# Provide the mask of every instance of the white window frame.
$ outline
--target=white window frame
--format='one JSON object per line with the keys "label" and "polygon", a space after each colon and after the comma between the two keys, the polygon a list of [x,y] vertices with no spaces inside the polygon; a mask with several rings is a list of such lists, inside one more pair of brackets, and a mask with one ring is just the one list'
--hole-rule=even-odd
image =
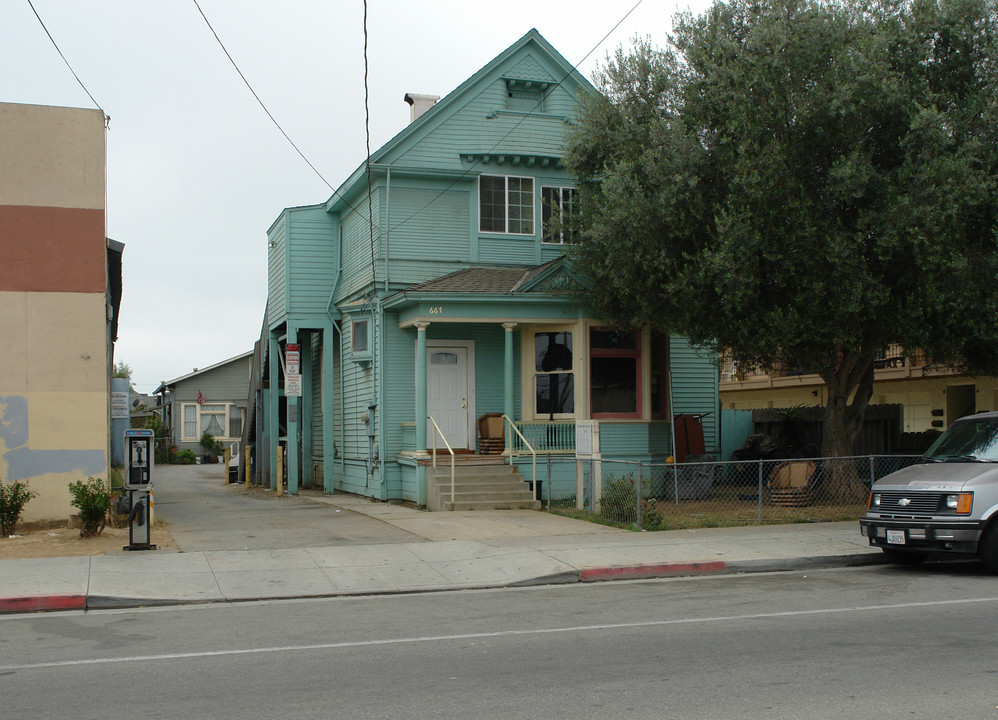
{"label": "white window frame", "polygon": [[[557,420],[568,420],[579,416],[579,393],[578,382],[580,377],[580,370],[576,345],[578,328],[574,326],[538,326],[530,331],[528,336],[530,340],[529,346],[530,408],[531,417],[535,419],[544,419],[550,417],[551,413],[537,413],[537,382],[539,377],[557,374],[567,374],[572,376],[573,388],[573,413],[554,413],[553,417]],[[550,371],[536,370],[536,336],[541,335],[546,335],[550,333],[564,333],[572,336],[572,370],[554,370]]]}
{"label": "white window frame", "polygon": [[[180,421],[180,442],[199,442],[203,431],[201,405],[196,402],[185,402],[181,404]],[[230,402],[206,402],[205,405],[224,407],[224,420],[223,424],[226,434],[230,431],[229,422],[234,408],[238,409],[238,404]],[[185,434],[185,415],[187,407],[195,407],[196,434],[192,437]],[[216,440],[227,442],[242,439],[227,436],[215,436]],[[240,409],[241,424],[245,424],[245,419]],[[205,413],[205,415],[217,415],[221,413]]]}
{"label": "white window frame", "polygon": [[570,191],[573,197],[572,202],[576,202],[577,188],[569,186],[541,185],[541,240],[543,244],[556,245],[561,245],[565,243],[565,232],[563,228],[557,232],[558,240],[553,240],[547,239],[548,233],[545,226],[544,213],[545,206],[544,199],[545,191],[550,190],[557,191],[558,201],[558,222],[563,223],[565,216],[564,210],[565,204],[565,200],[564,196],[566,191]]}
{"label": "white window frame", "polygon": [[[502,175],[484,173],[478,176],[478,198],[479,232],[493,234],[505,234],[523,236],[534,236],[537,228],[537,220],[536,179],[530,176]],[[482,228],[482,178],[503,178],[504,201],[503,230],[486,230]],[[529,194],[531,199],[531,211],[530,230],[526,232],[509,232],[510,221],[509,184],[510,179],[529,181],[531,185]]]}

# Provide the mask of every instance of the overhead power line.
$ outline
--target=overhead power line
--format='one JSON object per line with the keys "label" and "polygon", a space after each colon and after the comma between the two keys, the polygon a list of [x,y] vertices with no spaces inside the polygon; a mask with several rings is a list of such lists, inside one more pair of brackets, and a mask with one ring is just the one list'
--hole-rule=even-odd
{"label": "overhead power line", "polygon": [[34,6],[31,0],[27,0],[29,6],[54,47],[78,83],[85,92],[96,107],[104,114],[105,120],[105,126],[109,125],[110,118],[84,84],[61,50]]}
{"label": "overhead power line", "polygon": [[[199,4],[197,0],[192,0],[206,24],[229,61],[257,102],[277,128],[298,154],[327,187],[353,211],[363,216],[363,212],[334,188],[289,136],[256,92],[227,49]],[[367,20],[367,4],[365,0],[364,5],[364,64],[366,156],[365,165],[368,182],[368,196],[371,197],[371,164],[368,95]],[[388,231],[394,231],[420,214],[437,201],[458,183],[464,181],[482,162],[477,159],[470,167],[421,207],[395,225],[390,227]],[[642,4],[643,0],[638,0],[621,18],[553,87],[559,87],[573,74],[578,72],[578,67],[590,57],[623,22]],[[533,108],[516,122],[485,154],[490,154],[541,106],[542,101],[538,101]],[[373,216],[369,207],[368,219],[372,226],[373,234]],[[372,273],[374,247],[372,242]]]}

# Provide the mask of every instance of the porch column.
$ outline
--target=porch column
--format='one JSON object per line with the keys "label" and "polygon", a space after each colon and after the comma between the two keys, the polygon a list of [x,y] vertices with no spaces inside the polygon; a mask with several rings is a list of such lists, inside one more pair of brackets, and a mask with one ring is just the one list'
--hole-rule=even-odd
{"label": "porch column", "polygon": [[335,438],[334,434],[335,420],[334,393],[334,352],[336,339],[332,321],[324,326],[322,334],[322,355],[321,368],[322,380],[320,384],[322,397],[323,427],[323,484],[324,492],[328,494],[334,494],[334,488]]}
{"label": "porch column", "polygon": [[313,390],[315,378],[313,370],[312,340],[314,336],[313,331],[303,333],[302,342],[301,364],[303,395],[301,399],[301,406],[302,466],[301,470],[302,486],[314,487],[313,436],[313,419],[314,409],[313,402],[314,394]]}
{"label": "porch column", "polygon": [[[291,396],[286,393],[287,413],[287,455],[286,462],[288,473],[288,479],[287,494],[292,495],[297,495],[299,486],[299,457],[301,445],[299,434],[299,397]],[[298,344],[298,327],[288,324],[286,344]]]}
{"label": "porch column", "polygon": [[427,422],[427,388],[426,365],[426,330],[429,324],[428,322],[416,322],[417,333],[415,366],[416,370],[415,375],[416,392],[415,403],[415,436],[416,452],[425,454],[427,446],[426,428]]}
{"label": "porch column", "polygon": [[269,340],[269,386],[267,408],[267,425],[269,432],[269,467],[270,486],[272,490],[276,490],[278,481],[277,470],[277,450],[279,446],[279,408],[281,392],[279,387],[280,375],[280,344],[277,336],[272,330]]}
{"label": "porch column", "polygon": [[518,323],[508,322],[502,324],[505,331],[504,338],[504,399],[503,410],[504,414],[512,420],[516,420],[514,413],[514,366],[513,343],[513,330]]}

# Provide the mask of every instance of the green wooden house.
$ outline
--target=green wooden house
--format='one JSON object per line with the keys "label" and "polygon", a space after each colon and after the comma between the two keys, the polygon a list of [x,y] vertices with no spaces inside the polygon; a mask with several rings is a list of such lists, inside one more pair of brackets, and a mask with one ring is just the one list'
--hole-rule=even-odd
{"label": "green wooden house", "polygon": [[[248,439],[256,445],[256,479],[275,487],[278,444],[285,446],[288,491],[311,487],[414,502],[432,508],[477,505],[449,505],[451,449],[458,462],[459,483],[492,472],[491,482],[510,483],[509,468],[488,469],[488,460],[531,466],[537,453],[574,457],[578,427],[589,451],[599,456],[658,461],[672,455],[670,415],[702,414],[707,449],[717,447],[717,370],[711,359],[698,356],[682,338],[660,336],[642,328],[620,333],[604,326],[565,287],[574,280],[557,220],[573,201],[575,180],[561,165],[565,133],[575,117],[578,92],[596,92],[538,32],[533,29],[444,98],[409,94],[413,121],[352,174],[325,203],[285,209],[269,230],[269,294],[251,406],[256,408]],[[566,497],[576,492],[575,464],[563,462],[549,489]],[[522,488],[526,469],[511,480]]]}

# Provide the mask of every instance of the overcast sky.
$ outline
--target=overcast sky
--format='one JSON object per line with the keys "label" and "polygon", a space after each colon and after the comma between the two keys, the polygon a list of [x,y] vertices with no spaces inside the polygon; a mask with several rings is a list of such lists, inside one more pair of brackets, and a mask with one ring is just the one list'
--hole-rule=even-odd
{"label": "overcast sky", "polygon": [[[324,202],[332,193],[277,130],[233,69],[192,0],[33,0],[34,7],[84,85],[111,119],[107,140],[107,236],[124,243],[124,287],[115,357],[133,367],[133,385],[148,394],[160,383],[249,351],[260,333],[266,297],[266,231],[284,207]],[[402,101],[405,92],[445,95],[533,27],[589,79],[608,53],[641,34],[662,45],[677,10],[703,11],[707,0],[644,0],[605,42],[600,41],[637,0],[507,0],[499,4],[465,0],[369,0],[368,29],[371,147],[373,152],[409,123],[409,107]],[[364,159],[363,0],[199,0],[202,10],[256,92],[313,165],[336,188]],[[0,102],[94,107],[45,34],[26,0],[0,0]]]}

